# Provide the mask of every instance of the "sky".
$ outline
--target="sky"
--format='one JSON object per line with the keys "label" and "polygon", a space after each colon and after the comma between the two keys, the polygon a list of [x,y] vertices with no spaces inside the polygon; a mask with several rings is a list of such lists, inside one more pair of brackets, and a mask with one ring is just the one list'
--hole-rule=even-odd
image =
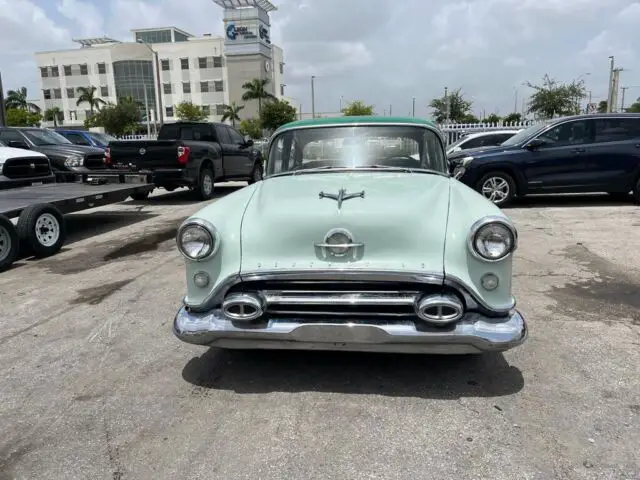
{"label": "sky", "polygon": [[[461,89],[476,115],[495,113],[504,115],[522,107],[522,103],[533,91],[524,82],[539,83],[545,73],[562,82],[582,78],[594,101],[606,99],[609,74],[609,56],[614,54],[617,66],[622,67],[620,86],[628,86],[625,104],[640,96],[640,1],[621,0],[271,0],[279,9],[271,14],[272,41],[284,48],[286,94],[306,112],[311,112],[310,76],[315,75],[315,112],[338,112],[341,102],[359,100],[374,105],[377,114],[409,115],[415,98],[416,116],[430,117],[429,101],[444,94],[444,88]],[[77,47],[71,39],[106,35],[121,40],[130,40],[132,28],[175,26],[195,35],[207,33],[222,35],[222,9],[209,0],[0,0],[0,66],[5,90],[26,86],[32,99],[38,97],[38,76],[33,52]]]}

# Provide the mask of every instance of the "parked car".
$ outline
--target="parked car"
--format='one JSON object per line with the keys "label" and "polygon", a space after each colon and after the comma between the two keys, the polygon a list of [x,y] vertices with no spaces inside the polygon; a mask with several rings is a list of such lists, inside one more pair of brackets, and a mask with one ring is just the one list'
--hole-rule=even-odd
{"label": "parked car", "polygon": [[471,133],[465,134],[457,141],[449,146],[446,151],[447,155],[464,150],[473,149],[483,147],[488,147],[497,146],[513,136],[521,130],[519,129],[513,129],[509,130],[497,130]]}
{"label": "parked car", "polygon": [[184,342],[226,348],[305,349],[456,354],[507,350],[526,341],[526,323],[516,309],[511,287],[513,253],[517,245],[517,229],[498,207],[448,175],[443,136],[434,123],[421,119],[367,116],[314,119],[290,123],[277,130],[270,140],[265,179],[229,195],[195,213],[178,228],[177,245],[186,262],[187,294],[174,320],[174,334]]}
{"label": "parked car", "polygon": [[514,198],[532,194],[606,192],[614,196],[626,197],[631,190],[636,201],[640,201],[640,114],[590,114],[553,119],[525,129],[495,148],[464,151],[449,156],[450,168],[456,178],[475,189],[497,205],[504,206]]}
{"label": "parked car", "polygon": [[46,155],[36,152],[26,152],[22,149],[8,147],[2,142],[0,142],[0,190],[43,183],[52,183],[56,181],[55,175],[53,174],[49,160]]}
{"label": "parked car", "polygon": [[195,191],[197,197],[203,200],[210,199],[214,193],[214,183],[228,181],[247,181],[252,184],[262,179],[263,169],[263,157],[259,150],[253,147],[253,141],[242,136],[234,127],[221,123],[177,122],[162,125],[156,140],[111,141],[107,150],[108,163],[116,165],[132,165],[141,170],[153,170],[155,185],[171,191],[179,187],[187,187]]}
{"label": "parked car", "polygon": [[82,174],[106,168],[104,151],[95,147],[75,145],[61,135],[52,130],[32,127],[0,127],[0,140],[8,146],[43,153],[49,158],[54,174],[58,175],[60,179],[73,179],[73,175],[64,174]]}
{"label": "parked car", "polygon": [[72,143],[78,145],[82,145],[96,147],[105,150],[111,141],[116,141],[117,138],[105,133],[85,131],[83,130],[77,130],[57,129],[56,132],[63,136]]}

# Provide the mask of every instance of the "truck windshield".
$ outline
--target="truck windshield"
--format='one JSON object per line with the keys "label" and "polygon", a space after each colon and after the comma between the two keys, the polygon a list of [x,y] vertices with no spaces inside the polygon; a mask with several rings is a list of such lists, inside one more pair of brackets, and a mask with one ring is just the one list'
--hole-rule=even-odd
{"label": "truck windshield", "polygon": [[349,168],[397,168],[435,171],[441,173],[447,173],[444,149],[437,133],[431,129],[419,126],[389,125],[355,126],[342,126],[293,129],[278,134],[271,143],[267,166],[267,175],[283,174],[290,172],[302,172],[321,168],[325,170]]}
{"label": "truck windshield", "polygon": [[546,121],[529,127],[525,129],[520,131],[513,136],[508,139],[501,144],[503,146],[513,146],[518,145],[525,141],[534,136],[543,130],[549,125],[550,121]]}
{"label": "truck windshield", "polygon": [[32,130],[23,130],[24,135],[36,146],[57,145],[68,145],[73,143],[58,133],[53,131],[42,129],[34,129]]}
{"label": "truck windshield", "polygon": [[98,143],[102,145],[106,146],[112,141],[117,141],[117,138],[112,136],[105,133],[93,132],[88,132],[88,135]]}

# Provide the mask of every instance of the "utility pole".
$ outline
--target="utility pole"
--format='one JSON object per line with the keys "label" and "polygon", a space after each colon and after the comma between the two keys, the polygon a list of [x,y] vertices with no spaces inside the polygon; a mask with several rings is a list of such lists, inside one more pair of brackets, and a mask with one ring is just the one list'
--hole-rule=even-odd
{"label": "utility pole", "polygon": [[312,112],[312,118],[315,118],[315,97],[314,84],[315,76],[311,76],[311,92]]}
{"label": "utility pole", "polygon": [[445,114],[445,122],[449,124],[450,112],[450,107],[448,93],[448,86],[444,88]]}
{"label": "utility pole", "polygon": [[620,68],[615,68],[613,72],[612,90],[611,97],[612,95],[611,112],[617,112],[618,101],[619,77],[620,72],[624,69]]}
{"label": "utility pole", "polygon": [[149,109],[148,104],[147,88],[146,84],[143,84],[144,96],[145,111],[147,130],[147,134],[148,138],[151,138],[150,117]]}
{"label": "utility pole", "polygon": [[621,105],[621,110],[622,114],[624,112],[625,94],[626,90],[630,87],[622,87],[621,90],[622,90]]}
{"label": "utility pole", "polygon": [[6,126],[6,114],[3,87],[1,73],[0,74],[0,127],[2,127]]}
{"label": "utility pole", "polygon": [[613,94],[613,90],[614,68],[614,56],[610,56],[610,72],[608,92],[607,105],[607,113],[612,113]]}
{"label": "utility pole", "polygon": [[389,110],[389,116],[392,116],[392,106],[390,103]]}
{"label": "utility pole", "polygon": [[413,98],[413,102],[412,113],[412,117],[415,117],[415,102],[416,98],[414,96]]}
{"label": "utility pole", "polygon": [[514,109],[514,113],[516,113],[518,109],[518,91],[516,87],[514,87],[515,94]]}

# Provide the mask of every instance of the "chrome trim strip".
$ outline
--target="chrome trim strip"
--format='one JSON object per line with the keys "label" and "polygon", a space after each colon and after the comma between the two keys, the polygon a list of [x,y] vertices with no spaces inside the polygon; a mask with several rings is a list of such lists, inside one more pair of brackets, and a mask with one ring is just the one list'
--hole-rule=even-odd
{"label": "chrome trim strip", "polygon": [[367,317],[374,318],[385,317],[415,317],[415,312],[403,313],[385,313],[376,314],[369,312],[351,312],[329,311],[322,311],[318,310],[314,311],[302,310],[297,311],[291,310],[282,310],[269,308],[268,313],[271,314],[292,316],[290,315],[298,315],[303,318],[307,318],[320,316],[331,317]]}
{"label": "chrome trim strip", "polygon": [[[473,223],[467,238],[467,246],[470,252],[475,258],[484,262],[494,263],[502,261],[508,258],[516,251],[518,244],[518,237],[517,230],[508,218],[497,215],[489,215],[491,216],[486,216]],[[498,223],[508,228],[513,237],[513,245],[511,250],[505,255],[496,259],[489,259],[482,256],[475,248],[475,236],[482,227],[494,223]]]}
{"label": "chrome trim strip", "polygon": [[326,248],[352,248],[361,247],[365,245],[362,243],[353,243],[341,244],[319,243],[317,242],[313,244],[315,247]]}
{"label": "chrome trim strip", "polygon": [[332,292],[295,291],[289,290],[284,291],[264,290],[259,293],[264,297],[268,308],[272,305],[280,304],[297,305],[364,305],[405,306],[413,306],[421,292],[406,292],[402,291],[392,292],[381,291],[377,292],[348,291]]}

